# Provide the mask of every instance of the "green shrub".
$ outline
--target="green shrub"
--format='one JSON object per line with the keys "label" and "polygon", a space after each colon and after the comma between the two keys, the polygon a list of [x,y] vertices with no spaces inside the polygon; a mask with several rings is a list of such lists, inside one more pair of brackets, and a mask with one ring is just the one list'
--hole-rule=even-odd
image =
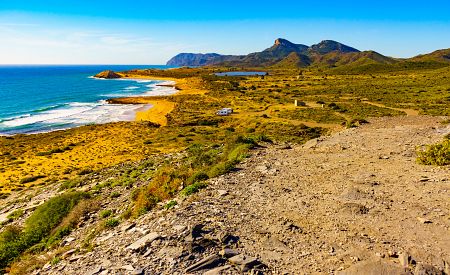
{"label": "green shrub", "polygon": [[251,144],[238,144],[228,155],[228,160],[229,162],[237,164],[238,163],[249,156],[248,151],[254,146]]}
{"label": "green shrub", "polygon": [[168,202],[164,207],[166,210],[170,209],[177,205],[177,201],[173,200],[172,200]]}
{"label": "green shrub", "polygon": [[188,196],[198,192],[200,190],[206,187],[208,185],[204,182],[197,182],[195,183],[190,185],[186,187],[181,191],[181,195],[186,196]]}
{"label": "green shrub", "polygon": [[38,176],[34,176],[26,177],[22,179],[21,179],[19,183],[22,184],[34,182],[38,180],[39,179],[45,178],[45,176],[43,175],[36,175]]}
{"label": "green shrub", "polygon": [[207,180],[209,177],[206,173],[202,171],[197,171],[199,172],[196,172],[191,176],[186,181],[188,185],[192,184],[196,182]]}
{"label": "green shrub", "polygon": [[16,228],[5,229],[0,235],[0,269],[5,267],[27,249],[37,244],[47,237],[48,237],[51,232],[69,213],[80,200],[88,197],[87,193],[79,192],[69,192],[52,198],[37,208],[33,213],[25,222],[23,230],[20,231]]}
{"label": "green shrub", "polygon": [[114,218],[109,218],[111,219],[106,220],[104,224],[106,228],[112,228],[118,226],[120,223],[118,219]]}
{"label": "green shrub", "polygon": [[112,192],[110,196],[111,198],[115,198],[120,197],[121,194],[118,192]]}
{"label": "green shrub", "polygon": [[225,161],[227,162],[222,162],[217,164],[212,167],[208,173],[208,176],[211,178],[217,177],[217,176],[225,174],[233,170],[234,168],[234,163],[229,161]]}
{"label": "green shrub", "polygon": [[73,188],[80,186],[82,182],[81,179],[70,179],[72,180],[67,180],[61,183],[59,190],[65,190]]}
{"label": "green shrub", "polygon": [[112,215],[112,210],[107,209],[109,210],[104,210],[99,213],[99,216],[102,218],[106,218]]}
{"label": "green shrub", "polygon": [[426,150],[418,152],[418,157],[417,159],[418,163],[428,165],[434,165],[441,166],[450,165],[450,140],[446,139],[441,143],[430,145],[427,146]]}

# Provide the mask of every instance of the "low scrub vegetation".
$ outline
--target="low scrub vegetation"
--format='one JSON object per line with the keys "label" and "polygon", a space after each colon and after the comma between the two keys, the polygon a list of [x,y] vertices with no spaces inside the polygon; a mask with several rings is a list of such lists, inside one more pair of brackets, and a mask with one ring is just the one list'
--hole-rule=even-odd
{"label": "low scrub vegetation", "polygon": [[[52,234],[62,234],[57,228],[61,223],[81,200],[89,198],[87,194],[82,192],[69,192],[52,198],[37,208],[34,212],[25,222],[24,227],[12,226],[6,227],[0,234],[0,269],[4,268],[22,253],[26,251],[31,251],[42,250],[48,239]],[[62,227],[66,228],[72,222],[68,221],[66,226]],[[60,229],[63,231],[67,231],[67,229]],[[76,220],[75,218],[70,220]]]}
{"label": "low scrub vegetation", "polygon": [[428,145],[426,149],[418,152],[418,156],[417,160],[420,164],[441,166],[450,165],[450,139],[447,137],[444,141],[438,144]]}
{"label": "low scrub vegetation", "polygon": [[156,171],[151,180],[147,185],[139,189],[132,197],[134,204],[132,210],[132,215],[137,216],[143,214],[153,207],[159,202],[172,198],[182,188],[181,195],[188,196],[197,192],[206,186],[205,180],[224,174],[234,169],[235,165],[244,159],[249,155],[249,151],[261,141],[270,141],[266,136],[251,136],[247,137],[241,136],[237,136],[225,144],[207,146],[199,144],[192,144],[186,151],[186,156],[175,163],[170,163],[163,166]]}

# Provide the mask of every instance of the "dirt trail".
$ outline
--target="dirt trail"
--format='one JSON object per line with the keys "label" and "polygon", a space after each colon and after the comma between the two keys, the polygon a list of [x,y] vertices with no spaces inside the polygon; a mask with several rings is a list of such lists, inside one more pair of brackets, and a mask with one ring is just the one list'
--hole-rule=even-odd
{"label": "dirt trail", "polygon": [[[117,270],[124,266],[141,267],[145,274],[200,274],[219,265],[225,265],[222,261],[209,262],[226,243],[241,253],[255,257],[267,266],[264,273],[283,274],[379,274],[383,270],[388,274],[442,274],[422,272],[449,272],[450,250],[450,167],[421,166],[415,163],[415,147],[436,142],[450,132],[450,126],[441,126],[439,118],[417,116],[372,119],[369,124],[311,141],[304,145],[291,148],[287,146],[271,146],[259,149],[234,172],[211,180],[208,188],[187,199],[178,199],[178,205],[172,210],[155,210],[139,219],[129,232],[126,224],[112,231],[106,232],[95,240],[98,244],[93,251],[72,260],[64,260],[47,271],[54,274],[85,273],[90,270],[102,272]],[[141,253],[127,252],[125,248],[143,235],[137,232],[155,232],[161,237]],[[226,265],[225,271],[207,274],[239,274],[238,268]],[[203,269],[193,271],[188,267],[206,258]],[[238,239],[238,243],[230,241]]]}
{"label": "dirt trail", "polygon": [[389,107],[385,105],[378,103],[376,103],[368,101],[363,101],[364,103],[379,107],[384,108],[400,111],[406,113],[407,116],[419,116],[419,111],[414,109],[410,109],[400,108]]}
{"label": "dirt trail", "polygon": [[[402,251],[407,253],[417,262],[423,262],[444,268],[444,261],[450,263],[450,169],[417,165],[415,161],[415,147],[439,141],[450,129],[438,124],[438,119],[427,117],[397,117],[375,119],[369,124],[356,129],[350,129],[326,138],[308,142],[305,146],[288,150],[269,149],[248,161],[240,172],[226,176],[222,184],[235,182],[230,192],[244,194],[242,211],[253,219],[252,231],[240,235],[252,235],[247,248],[278,269],[297,273],[328,272],[345,269],[359,261],[376,261],[391,254],[395,256]],[[236,188],[246,188],[240,192],[232,192]],[[251,222],[242,220],[242,225]]]}

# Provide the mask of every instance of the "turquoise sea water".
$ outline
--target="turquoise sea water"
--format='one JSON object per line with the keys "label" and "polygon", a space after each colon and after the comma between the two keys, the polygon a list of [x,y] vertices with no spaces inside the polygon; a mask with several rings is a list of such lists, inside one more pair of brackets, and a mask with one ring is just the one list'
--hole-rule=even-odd
{"label": "turquoise sea water", "polygon": [[13,66],[0,66],[0,135],[8,135],[22,133],[37,133],[70,128],[93,123],[104,123],[118,121],[133,120],[136,109],[144,107],[137,105],[122,105],[106,104],[106,99],[117,97],[141,95],[161,95],[173,93],[173,88],[155,86],[163,81],[139,80],[104,80],[92,78],[98,72],[109,69],[116,71],[143,68],[167,68],[166,66],[106,65],[81,66],[77,65],[65,66]]}

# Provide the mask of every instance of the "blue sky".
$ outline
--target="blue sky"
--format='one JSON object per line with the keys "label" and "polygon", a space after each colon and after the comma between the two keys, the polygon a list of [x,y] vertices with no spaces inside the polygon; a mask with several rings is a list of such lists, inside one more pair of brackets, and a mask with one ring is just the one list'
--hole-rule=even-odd
{"label": "blue sky", "polygon": [[318,4],[313,1],[170,1],[139,1],[110,1],[13,0],[0,0],[0,64],[163,64],[172,56],[180,52],[215,52],[227,54],[244,54],[265,49],[271,45],[276,38],[282,37],[297,43],[310,45],[325,39],[333,39],[362,50],[372,49],[389,56],[408,57],[442,48],[450,48],[450,0],[411,1],[322,1]]}

